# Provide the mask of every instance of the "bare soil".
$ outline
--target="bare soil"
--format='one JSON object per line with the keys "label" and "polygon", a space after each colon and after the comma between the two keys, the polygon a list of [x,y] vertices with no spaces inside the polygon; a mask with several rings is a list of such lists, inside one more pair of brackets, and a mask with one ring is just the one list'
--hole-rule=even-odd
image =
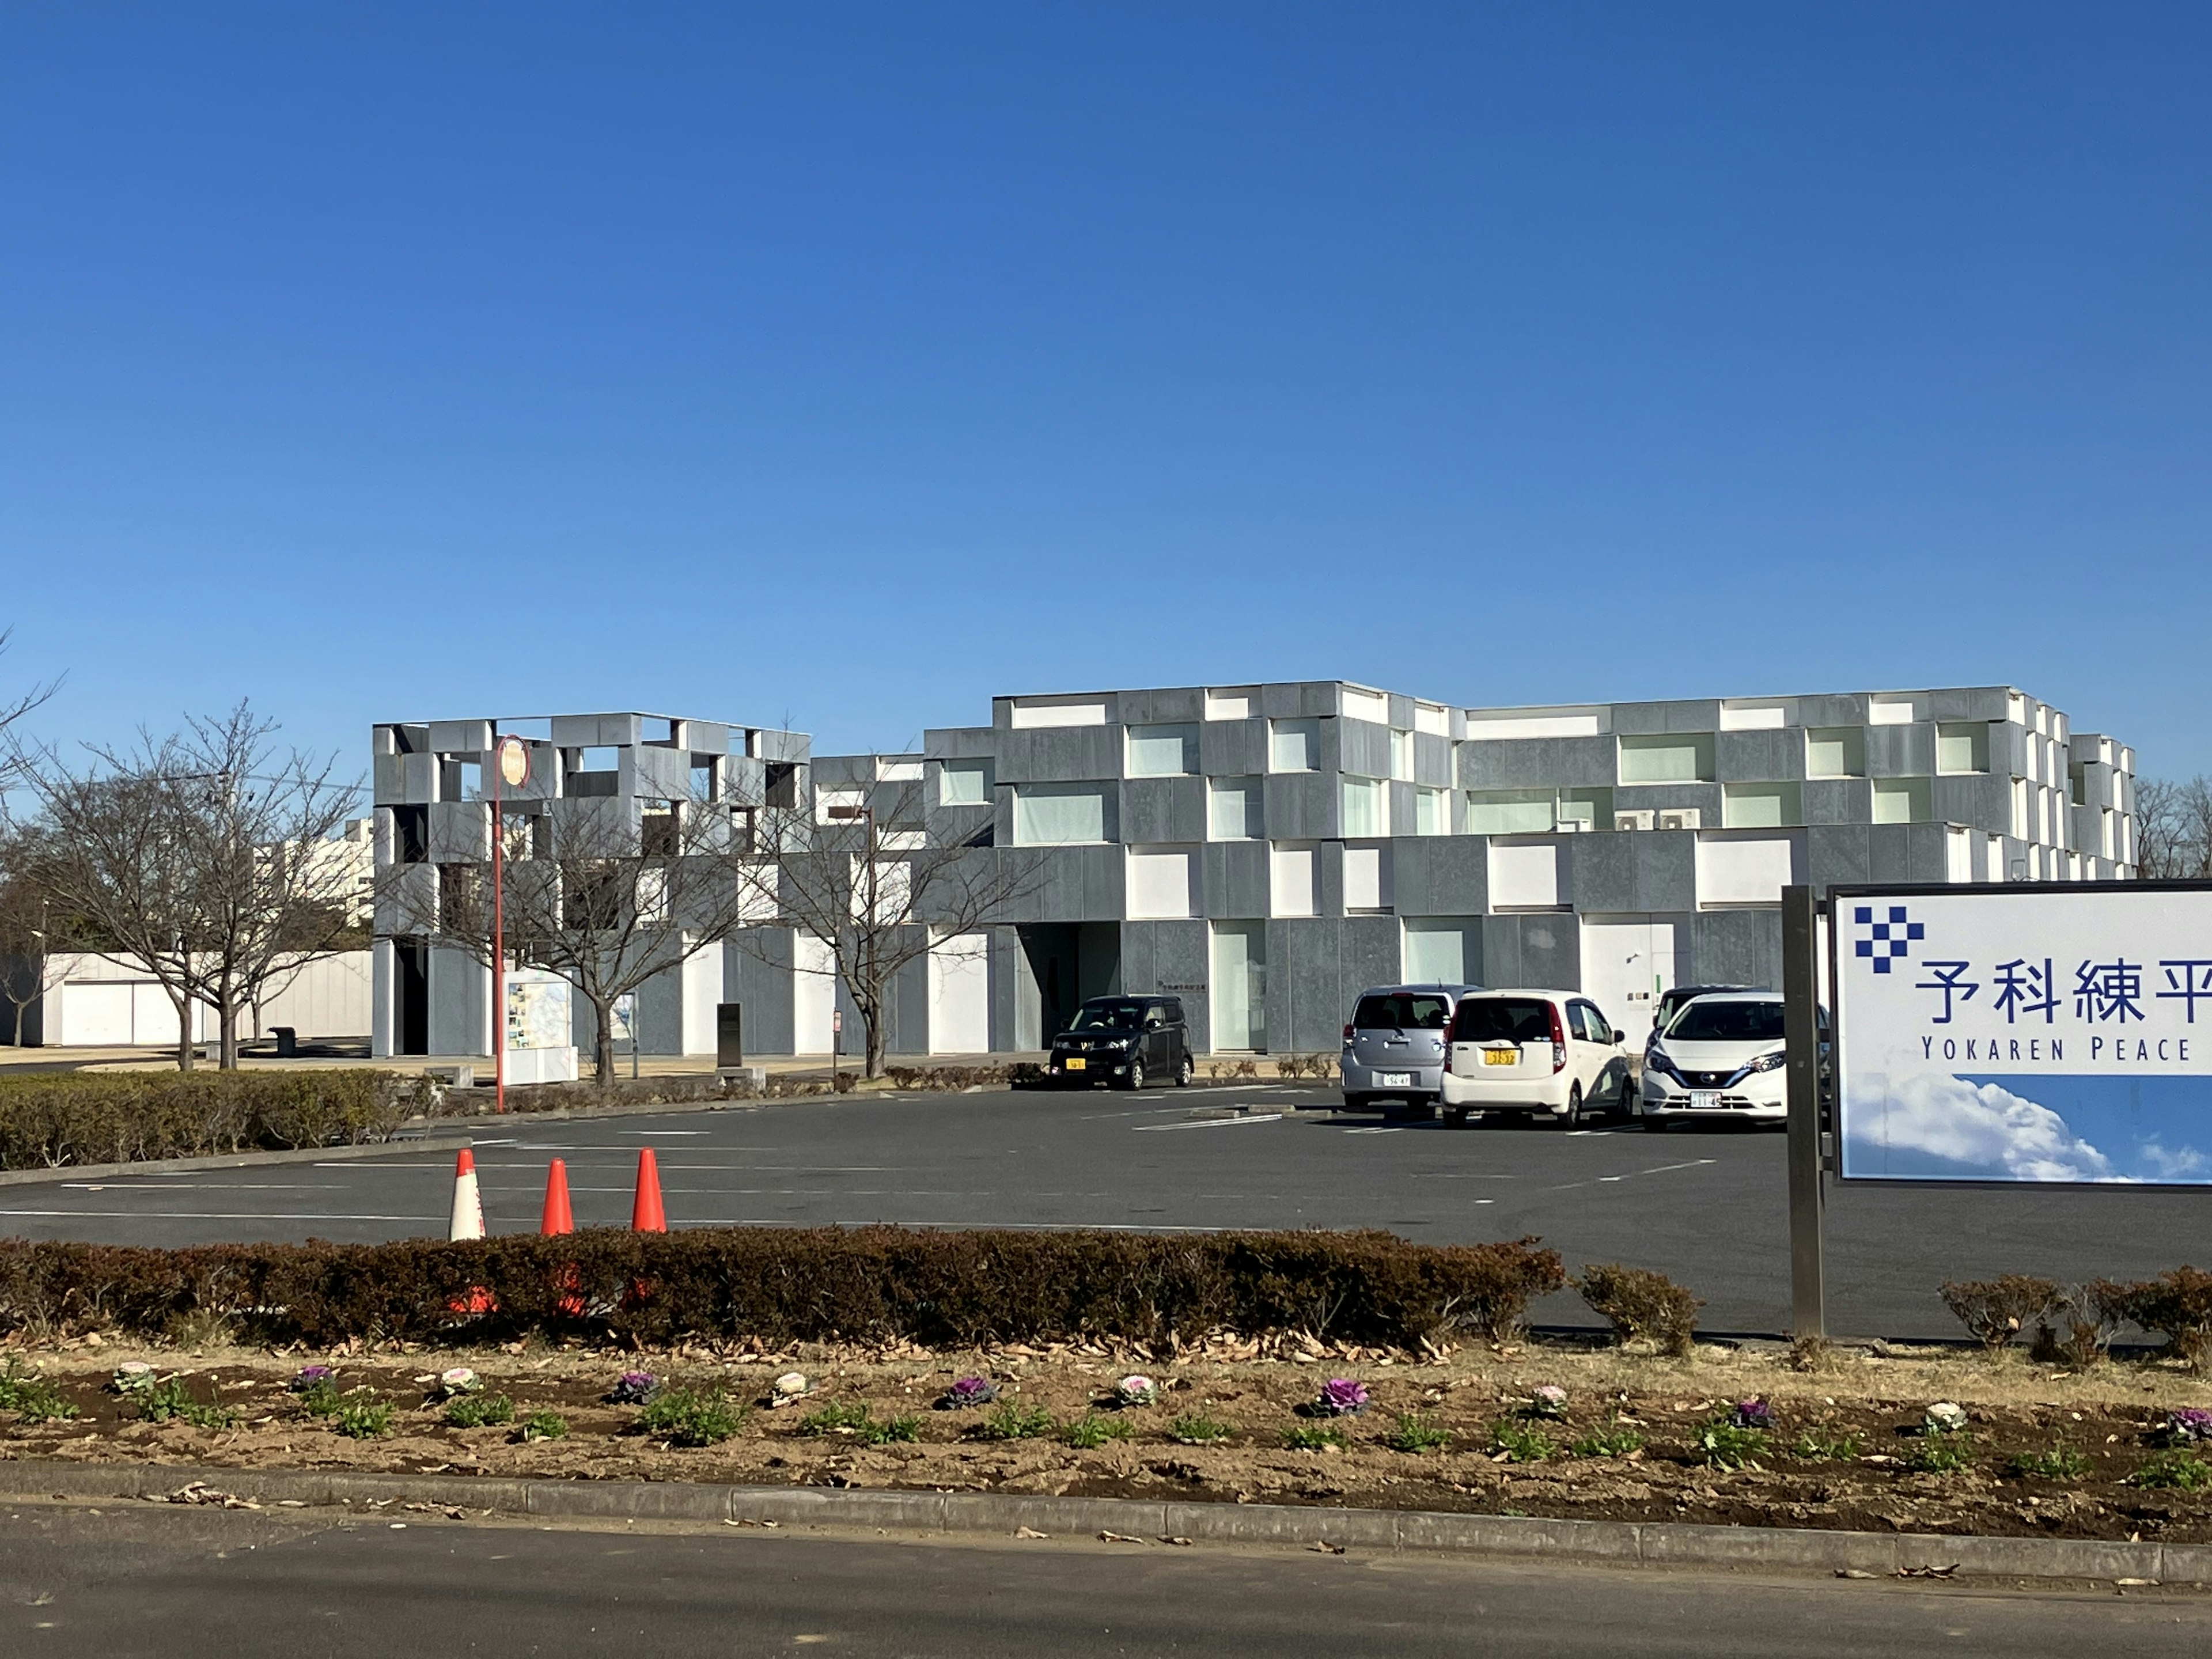
{"label": "bare soil", "polygon": [[[2212,1403],[2212,1385],[2168,1364],[2106,1363],[2084,1374],[2051,1371],[2014,1352],[1996,1362],[1934,1350],[1839,1354],[1799,1370],[1779,1347],[1702,1347],[1686,1359],[1534,1344],[1419,1356],[1220,1339],[1170,1356],[1087,1345],[964,1353],[829,1346],[647,1355],[570,1348],[276,1354],[231,1349],[147,1351],[113,1344],[7,1348],[8,1363],[50,1377],[78,1414],[37,1424],[0,1410],[0,1458],[945,1490],[1431,1510],[1577,1518],[2212,1542],[2212,1491],[2147,1487],[2130,1480],[2158,1450],[2168,1410]],[[671,1384],[721,1390],[748,1408],[736,1436],[710,1447],[683,1449],[641,1431],[639,1407],[607,1403],[608,1389],[629,1369],[646,1369]],[[523,1414],[550,1410],[566,1420],[566,1437],[525,1442],[514,1427],[450,1427],[434,1386],[441,1369],[465,1363]],[[216,1430],[150,1420],[108,1383],[117,1364],[137,1358],[236,1412],[236,1425]],[[349,1439],[287,1389],[299,1365],[333,1364],[342,1389],[368,1389],[396,1408],[389,1433]],[[945,1408],[948,1384],[969,1375],[991,1378],[1004,1401],[1049,1413],[1055,1428],[1028,1438],[991,1438],[985,1410]],[[1716,1467],[1699,1439],[1703,1427],[1754,1396],[1767,1402],[1775,1425],[1741,1468]],[[1940,1443],[1966,1454],[1966,1468],[1933,1473],[1914,1467],[1937,1438],[1923,1431],[1927,1406],[1943,1400],[1965,1407],[1969,1425]],[[866,1405],[874,1424],[904,1419],[914,1438],[873,1444],[850,1429],[809,1432],[807,1416],[830,1405]],[[1329,1376],[1358,1377],[1373,1395],[1369,1410],[1331,1422],[1304,1413]],[[2021,1474],[2013,1460],[2062,1447],[2087,1461],[2079,1479]],[[1164,1385],[1158,1405],[1115,1410],[1113,1382],[1136,1370]],[[1129,1432],[1091,1449],[1066,1443],[1061,1428],[1091,1413]],[[1500,1449],[1498,1425],[1543,1434],[1552,1454],[1517,1462]],[[1431,1450],[1393,1449],[1402,1413],[1449,1437]],[[1641,1449],[1610,1456],[1574,1445],[1607,1428],[1641,1435]],[[1286,1434],[1329,1425],[1344,1431],[1343,1449],[1293,1449]],[[797,1369],[815,1383],[804,1400],[771,1406],[773,1379]],[[1563,1420],[1532,1416],[1534,1390],[1548,1383],[1569,1393]],[[1227,1437],[1192,1444],[1194,1418],[1212,1419]],[[1806,1437],[1856,1442],[1823,1457]]]}

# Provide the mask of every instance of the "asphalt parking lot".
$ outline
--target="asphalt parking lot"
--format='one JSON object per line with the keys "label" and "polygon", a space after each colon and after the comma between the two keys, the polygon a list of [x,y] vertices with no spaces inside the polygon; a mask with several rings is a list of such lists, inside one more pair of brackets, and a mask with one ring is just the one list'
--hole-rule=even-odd
{"label": "asphalt parking lot", "polygon": [[[1778,1333],[1790,1322],[1784,1137],[1728,1125],[1659,1133],[1602,1125],[1582,1132],[1339,1112],[1330,1089],[1248,1084],[1129,1094],[1041,1092],[848,1097],[720,1110],[490,1127],[476,1137],[486,1215],[494,1232],[536,1227],[550,1158],[565,1158],[579,1224],[628,1224],[638,1148],[655,1147],[673,1226],[889,1223],[928,1226],[1088,1226],[1145,1229],[1381,1227],[1419,1242],[1455,1243],[1540,1235],[1576,1265],[1613,1259],[1662,1269],[1705,1296],[1710,1330]],[[2065,1280],[2142,1274],[2202,1258],[2212,1197],[2193,1192],[1845,1189],[1832,1194],[1829,1220],[1832,1331],[1901,1338],[1959,1334],[1935,1294],[1942,1279],[2027,1271]],[[451,1196],[451,1156],[404,1150],[368,1158],[0,1186],[0,1233],[167,1245],[251,1239],[374,1240],[443,1234]],[[1569,1293],[1537,1310],[1547,1322],[1589,1323],[1587,1310]]]}

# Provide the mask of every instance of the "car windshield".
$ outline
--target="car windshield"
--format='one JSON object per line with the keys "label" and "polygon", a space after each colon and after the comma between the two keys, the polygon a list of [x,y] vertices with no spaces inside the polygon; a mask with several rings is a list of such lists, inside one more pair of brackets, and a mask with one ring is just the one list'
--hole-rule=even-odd
{"label": "car windshield", "polygon": [[1465,999],[1459,1004],[1452,1022],[1451,1035],[1455,1042],[1540,1042],[1552,1039],[1553,1013],[1548,1003],[1535,999],[1483,997]]}
{"label": "car windshield", "polygon": [[1135,1030],[1140,1024],[1143,1005],[1133,1002],[1088,1004],[1079,1009],[1070,1029],[1076,1031]]}
{"label": "car windshield", "polygon": [[1784,1008],[1779,1000],[1698,1000],[1685,1006],[1665,1033],[1669,1039],[1683,1042],[1780,1042],[1784,1036]]}
{"label": "car windshield", "polygon": [[1352,1022],[1356,1029],[1416,1029],[1442,1030],[1445,1026],[1450,1012],[1450,998],[1443,994],[1395,993],[1364,995],[1358,1001]]}

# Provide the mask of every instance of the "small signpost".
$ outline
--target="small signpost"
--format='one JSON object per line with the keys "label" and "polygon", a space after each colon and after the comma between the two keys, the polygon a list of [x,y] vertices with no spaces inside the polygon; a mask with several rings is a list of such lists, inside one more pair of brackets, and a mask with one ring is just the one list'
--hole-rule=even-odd
{"label": "small signpost", "polygon": [[[1990,1187],[2212,1187],[2212,883],[2117,883],[1837,888],[1819,905],[1808,887],[1784,890],[1785,1027],[1790,1067],[1790,1158],[1795,1323],[1800,1334],[1822,1335],[1820,1218],[1824,1172],[1848,1183]],[[1815,1031],[1817,909],[1827,912],[1833,1052],[1821,1055]]]}

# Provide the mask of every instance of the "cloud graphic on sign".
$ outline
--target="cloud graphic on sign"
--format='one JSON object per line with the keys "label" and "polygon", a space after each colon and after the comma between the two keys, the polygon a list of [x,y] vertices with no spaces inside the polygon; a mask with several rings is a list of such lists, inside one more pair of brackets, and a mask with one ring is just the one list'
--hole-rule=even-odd
{"label": "cloud graphic on sign", "polygon": [[1889,1152],[1916,1152],[1959,1166],[1962,1176],[1978,1174],[2026,1182],[2113,1182],[2124,1180],[2104,1153],[2075,1135],[2058,1113],[1993,1084],[1975,1085],[1954,1076],[1923,1073],[1890,1081],[1886,1108],[1879,1114],[1880,1133]]}
{"label": "cloud graphic on sign", "polygon": [[2203,1180],[2212,1163],[2203,1153],[2192,1148],[2170,1149],[2154,1139],[2142,1144],[2138,1153],[2154,1180],[2164,1182],[2194,1182]]}

